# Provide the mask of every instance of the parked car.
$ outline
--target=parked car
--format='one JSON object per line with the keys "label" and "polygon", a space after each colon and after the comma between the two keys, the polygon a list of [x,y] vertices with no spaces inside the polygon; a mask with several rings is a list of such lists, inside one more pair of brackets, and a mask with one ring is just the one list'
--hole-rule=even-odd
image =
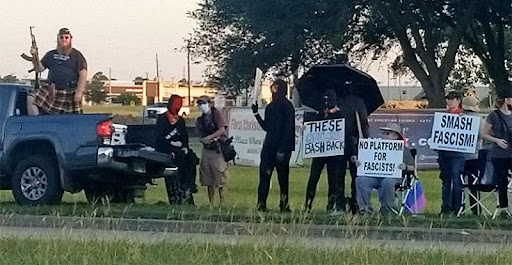
{"label": "parked car", "polygon": [[[157,118],[159,114],[165,113],[167,110],[167,102],[158,102],[153,105],[146,107],[144,110],[143,116],[146,118],[155,119]],[[185,116],[189,115],[190,113],[190,108],[188,107],[182,107],[180,111],[180,115]]]}
{"label": "parked car", "polygon": [[12,191],[17,202],[21,204],[51,204],[60,202],[64,191],[74,193],[85,190],[86,197],[91,201],[106,197],[115,202],[132,202],[137,192],[145,190],[147,184],[158,178],[166,176],[175,176],[177,170],[170,155],[156,152],[148,143],[153,135],[141,133],[146,127],[135,128],[142,137],[130,137],[130,126],[114,125],[110,114],[76,114],[28,116],[26,105],[27,94],[31,87],[17,84],[0,84],[0,188]]}

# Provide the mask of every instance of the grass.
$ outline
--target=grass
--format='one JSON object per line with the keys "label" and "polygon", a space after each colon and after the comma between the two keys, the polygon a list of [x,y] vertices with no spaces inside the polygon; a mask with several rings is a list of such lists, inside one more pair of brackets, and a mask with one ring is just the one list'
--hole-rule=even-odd
{"label": "grass", "polygon": [[109,113],[117,115],[130,116],[137,117],[142,115],[143,107],[144,106],[132,106],[110,105],[93,105],[91,106],[83,106],[84,112],[85,113]]}
{"label": "grass", "polygon": [[[437,171],[422,171],[420,174],[428,202],[424,218],[404,217],[389,217],[375,216],[365,217],[348,215],[339,219],[332,219],[325,212],[327,185],[325,176],[321,177],[320,185],[313,211],[307,214],[302,211],[305,198],[305,190],[309,173],[309,167],[291,169],[290,186],[290,202],[294,213],[282,215],[278,211],[278,204],[279,192],[277,180],[273,177],[273,187],[270,192],[268,203],[271,210],[268,214],[262,215],[254,211],[257,197],[258,173],[256,168],[232,166],[230,171],[228,195],[224,204],[220,207],[208,207],[206,191],[202,189],[195,195],[196,207],[184,206],[168,206],[164,183],[160,179],[156,187],[149,187],[146,193],[145,201],[134,204],[91,205],[87,203],[83,193],[73,194],[66,193],[62,204],[54,206],[39,206],[33,207],[17,205],[14,201],[10,191],[0,191],[0,212],[6,214],[27,214],[73,216],[140,218],[184,220],[195,220],[237,222],[309,223],[318,224],[337,224],[416,227],[512,229],[512,223],[506,220],[488,220],[487,218],[468,215],[460,218],[441,218],[437,216],[440,206],[440,182]],[[373,198],[377,207],[376,193]]]}
{"label": "grass", "polygon": [[382,248],[375,248],[363,243],[353,245],[342,249],[309,247],[283,243],[269,244],[240,243],[234,244],[217,244],[209,242],[179,242],[145,243],[138,241],[117,240],[113,241],[79,240],[45,239],[24,239],[2,238],[0,242],[0,264],[372,264],[507,264],[512,258],[512,251],[506,249],[490,253],[478,251],[469,253],[452,251],[440,249],[415,250]]}

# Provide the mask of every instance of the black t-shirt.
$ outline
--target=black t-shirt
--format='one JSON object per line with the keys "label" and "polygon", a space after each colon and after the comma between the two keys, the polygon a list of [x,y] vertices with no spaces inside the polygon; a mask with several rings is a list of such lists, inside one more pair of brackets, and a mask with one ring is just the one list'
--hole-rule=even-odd
{"label": "black t-shirt", "polygon": [[492,125],[492,131],[491,135],[494,137],[506,140],[510,146],[506,149],[503,149],[494,143],[491,148],[491,156],[495,158],[508,158],[512,157],[512,145],[511,147],[512,139],[512,115],[505,115],[499,110],[490,113],[486,121]]}
{"label": "black t-shirt", "polygon": [[49,70],[48,76],[48,80],[56,85],[56,89],[67,89],[76,87],[78,80],[79,76],[79,72],[83,69],[87,69],[87,63],[83,55],[77,50],[73,48],[69,55],[63,54],[59,54],[57,50],[52,50],[45,54],[41,61],[42,65]]}
{"label": "black t-shirt", "polygon": [[[155,150],[159,152],[166,153],[173,153],[180,152],[181,148],[186,147],[188,148],[188,134],[184,119],[181,117],[179,117],[176,123],[171,125],[167,117],[166,112],[158,116],[156,124],[155,133]],[[175,147],[171,145],[171,141],[178,141],[182,142],[182,147]]]}

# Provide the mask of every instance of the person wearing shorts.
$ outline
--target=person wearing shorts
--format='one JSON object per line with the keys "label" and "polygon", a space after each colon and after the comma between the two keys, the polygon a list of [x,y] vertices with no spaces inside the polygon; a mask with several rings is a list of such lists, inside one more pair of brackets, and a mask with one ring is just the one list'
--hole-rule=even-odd
{"label": "person wearing shorts", "polygon": [[201,185],[207,187],[209,203],[213,205],[215,192],[218,189],[219,199],[219,204],[222,204],[224,197],[224,189],[227,179],[227,171],[228,165],[223,156],[220,147],[220,142],[227,139],[227,121],[222,112],[214,107],[209,96],[201,96],[197,101],[198,106],[202,116],[197,119],[195,128],[195,132],[200,138],[203,148],[200,161],[200,181]]}

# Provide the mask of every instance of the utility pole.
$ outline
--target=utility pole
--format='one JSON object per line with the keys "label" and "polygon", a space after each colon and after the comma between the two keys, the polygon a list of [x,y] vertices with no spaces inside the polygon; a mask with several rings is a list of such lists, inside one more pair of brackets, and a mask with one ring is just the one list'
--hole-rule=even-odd
{"label": "utility pole", "polygon": [[111,105],[112,103],[112,91],[111,80],[112,82],[111,75],[111,68],[109,68],[109,101]]}
{"label": "utility pole", "polygon": [[156,54],[156,69],[157,83],[157,87],[156,92],[158,101],[160,101],[160,86],[159,71],[158,54]]}
{"label": "utility pole", "polygon": [[188,75],[187,79],[188,83],[188,103],[189,109],[192,105],[191,104],[191,88],[190,71],[190,48],[191,50],[190,44],[190,40],[188,40],[187,43],[187,65],[188,71],[187,75]]}

